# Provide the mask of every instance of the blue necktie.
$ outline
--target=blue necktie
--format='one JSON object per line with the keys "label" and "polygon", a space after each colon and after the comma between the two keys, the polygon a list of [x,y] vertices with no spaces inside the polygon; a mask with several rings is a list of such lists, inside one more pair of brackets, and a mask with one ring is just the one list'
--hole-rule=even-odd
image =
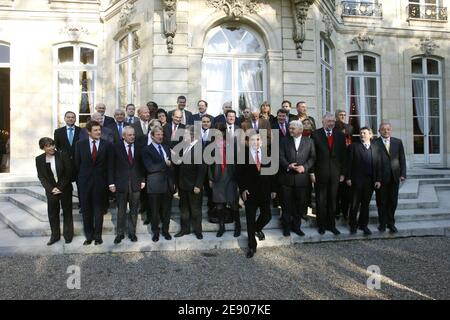
{"label": "blue necktie", "polygon": [[121,139],[122,137],[122,123],[118,123],[119,138]]}
{"label": "blue necktie", "polygon": [[130,117],[129,119],[129,123],[132,124],[133,124],[133,117]]}
{"label": "blue necktie", "polygon": [[74,131],[73,133],[74,128],[70,127],[69,130],[69,142],[72,147],[74,135]]}
{"label": "blue necktie", "polygon": [[159,153],[162,159],[165,160],[164,154],[162,148],[160,144],[158,146]]}

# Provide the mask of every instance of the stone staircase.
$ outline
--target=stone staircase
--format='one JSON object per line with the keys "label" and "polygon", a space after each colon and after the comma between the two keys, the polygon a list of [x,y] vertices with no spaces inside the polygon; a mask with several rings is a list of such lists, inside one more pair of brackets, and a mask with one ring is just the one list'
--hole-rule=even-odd
{"label": "stone staircase", "polygon": [[[239,238],[232,238],[232,232],[228,232],[221,238],[216,238],[217,225],[208,222],[206,211],[206,198],[203,204],[203,225],[204,239],[201,241],[190,235],[168,241],[163,239],[156,244],[151,241],[151,228],[142,224],[142,217],[138,219],[137,234],[139,239],[138,243],[132,243],[126,240],[119,246],[113,246],[116,223],[116,210],[113,203],[105,216],[103,230],[104,245],[93,248],[82,247],[83,231],[81,217],[78,209],[78,199],[74,191],[73,206],[75,237],[73,244],[57,244],[53,246],[61,247],[60,251],[54,248],[50,249],[44,244],[50,233],[48,221],[45,191],[35,177],[16,177],[8,175],[0,177],[0,252],[28,252],[27,248],[32,248],[32,252],[50,253],[55,252],[103,252],[201,249],[246,247],[246,226],[244,209],[241,209],[241,220],[243,232]],[[374,234],[368,238],[402,237],[420,235],[450,235],[450,170],[417,169],[411,172],[399,192],[399,202],[396,214],[397,227],[400,231],[396,234],[380,233],[377,229],[377,215],[374,197],[370,205],[370,228]],[[308,221],[303,223],[302,228],[306,234],[305,238],[294,235],[282,237],[279,220],[280,212],[279,208],[272,208],[272,221],[265,228],[266,240],[259,243],[259,246],[273,246],[307,242],[349,240],[365,238],[361,233],[350,235],[345,221],[337,221],[337,227],[343,232],[338,238],[328,232],[324,235],[318,235],[315,226],[315,218],[310,209]],[[179,198],[175,196],[172,207],[172,217],[169,231],[173,234],[179,230]],[[228,224],[227,228],[233,231],[233,224]]]}

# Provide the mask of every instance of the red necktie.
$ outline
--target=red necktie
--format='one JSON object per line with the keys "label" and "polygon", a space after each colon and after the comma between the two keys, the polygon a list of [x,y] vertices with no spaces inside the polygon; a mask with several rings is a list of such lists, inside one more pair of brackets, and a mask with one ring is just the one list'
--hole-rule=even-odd
{"label": "red necktie", "polygon": [[256,153],[256,166],[259,173],[261,169],[261,165],[259,157],[259,150],[257,150]]}
{"label": "red necktie", "polygon": [[130,164],[133,164],[133,159],[132,152],[131,148],[132,144],[128,144],[128,160]]}
{"label": "red necktie", "polygon": [[330,150],[332,149],[333,139],[332,135],[330,131],[327,131],[327,135],[328,145]]}
{"label": "red necktie", "polygon": [[227,165],[226,160],[226,145],[224,141],[223,144],[222,155],[222,159],[221,170],[222,174],[224,173],[226,165]]}
{"label": "red necktie", "polygon": [[97,155],[97,153],[96,140],[93,140],[92,158],[93,162],[95,163]]}

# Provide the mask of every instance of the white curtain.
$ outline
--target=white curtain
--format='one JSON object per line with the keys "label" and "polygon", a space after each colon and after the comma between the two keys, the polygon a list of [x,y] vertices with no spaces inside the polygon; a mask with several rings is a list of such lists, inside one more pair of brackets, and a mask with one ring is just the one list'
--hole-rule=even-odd
{"label": "white curtain", "polygon": [[207,88],[208,113],[215,115],[219,115],[222,111],[222,106],[224,102],[231,100],[231,76],[232,72],[231,67],[231,61],[226,59],[207,59],[205,62],[205,72]]}
{"label": "white curtain", "polygon": [[240,105],[241,109],[247,107],[251,109],[255,108],[259,108],[259,106],[262,102],[262,95],[259,93],[263,91],[262,77],[262,69],[259,61],[241,61],[239,65],[239,80],[241,93],[240,94],[240,98],[242,95],[245,101],[245,106]]}
{"label": "white curtain", "polygon": [[424,82],[421,80],[413,80],[412,83],[413,106],[415,115],[419,118],[417,122],[417,123],[422,134],[424,133],[424,100],[425,98],[423,93],[424,91],[424,86],[423,88]]}

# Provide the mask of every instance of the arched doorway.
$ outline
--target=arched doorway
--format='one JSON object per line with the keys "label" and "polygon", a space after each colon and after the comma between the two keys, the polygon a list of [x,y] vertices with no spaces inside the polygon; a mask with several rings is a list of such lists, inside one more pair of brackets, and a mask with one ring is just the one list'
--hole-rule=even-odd
{"label": "arched doorway", "polygon": [[258,108],[263,101],[267,99],[267,94],[266,85],[267,81],[266,50],[264,43],[257,33],[249,28],[244,26],[226,25],[221,25],[210,30],[206,37],[202,67],[202,95],[207,100],[209,105],[208,112],[213,115],[221,114],[223,102],[232,101],[234,110],[241,112],[244,108]]}
{"label": "arched doorway", "polygon": [[9,172],[10,168],[9,160],[10,130],[10,50],[9,46],[0,42],[0,172]]}

